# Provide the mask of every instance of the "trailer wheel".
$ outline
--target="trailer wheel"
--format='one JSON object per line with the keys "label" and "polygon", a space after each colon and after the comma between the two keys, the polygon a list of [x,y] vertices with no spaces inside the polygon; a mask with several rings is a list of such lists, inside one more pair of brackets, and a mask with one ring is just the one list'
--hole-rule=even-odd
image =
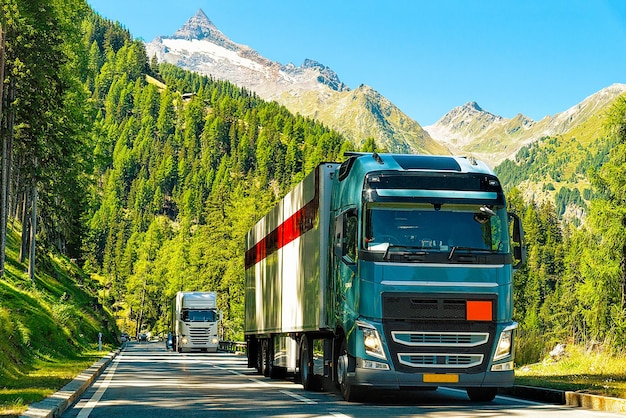
{"label": "trailer wheel", "polygon": [[257,356],[258,372],[262,375],[267,376],[267,358],[268,360],[267,351],[268,349],[267,340],[264,339],[259,341],[259,347],[257,352]]}
{"label": "trailer wheel", "polygon": [[310,391],[320,391],[322,387],[320,380],[317,376],[314,375],[314,369],[313,346],[311,336],[304,335],[301,340],[300,345],[300,369],[301,381],[304,389]]}
{"label": "trailer wheel", "polygon": [[272,379],[276,379],[284,377],[284,373],[282,372],[282,368],[275,366],[274,361],[274,340],[272,336],[268,341],[267,360],[267,376]]}
{"label": "trailer wheel", "polygon": [[262,347],[263,347],[263,374],[266,378],[270,376],[271,369],[271,365],[270,367],[271,361],[270,344],[268,339],[264,339]]}
{"label": "trailer wheel", "polygon": [[497,388],[493,387],[477,387],[473,388],[468,388],[466,389],[468,396],[471,401],[478,402],[488,402],[492,401],[495,397],[497,393]]}
{"label": "trailer wheel", "polygon": [[348,371],[355,367],[350,367],[352,362],[354,362],[354,358],[348,355],[346,339],[345,338],[342,342],[337,361],[337,379],[341,393],[344,399],[349,402],[353,402],[359,400],[362,395],[362,389],[358,386],[353,385],[348,382]]}
{"label": "trailer wheel", "polygon": [[256,339],[254,338],[250,338],[246,343],[246,351],[248,363],[247,361],[247,367],[256,369],[257,365],[257,346]]}
{"label": "trailer wheel", "polygon": [[262,372],[262,358],[261,341],[256,339],[255,344],[255,368],[257,372],[257,373],[261,374]]}

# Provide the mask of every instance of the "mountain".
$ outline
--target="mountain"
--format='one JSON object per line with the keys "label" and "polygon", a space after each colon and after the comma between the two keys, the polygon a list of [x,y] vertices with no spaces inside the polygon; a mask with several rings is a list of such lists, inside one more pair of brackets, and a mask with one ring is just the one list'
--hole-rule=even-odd
{"label": "mountain", "polygon": [[563,135],[590,120],[601,116],[617,97],[626,92],[626,84],[614,84],[588,97],[578,104],[561,113],[551,116],[547,116],[539,121],[535,121],[521,114],[509,119],[495,115],[484,110],[475,102],[470,102],[462,106],[454,108],[433,125],[424,127],[431,137],[446,144],[455,154],[471,154],[486,161],[490,166],[495,166],[505,159],[514,159],[515,154],[524,146],[539,140],[544,137]]}
{"label": "mountain", "polygon": [[337,74],[328,67],[314,60],[306,59],[300,67],[290,63],[285,65],[269,60],[250,47],[233,42],[216,27],[203,11],[199,11],[171,36],[160,36],[145,45],[149,57],[156,56],[160,62],[167,62],[197,73],[228,81],[254,92],[263,99],[277,102],[285,106],[293,113],[313,118],[342,133],[359,147],[369,136],[375,138],[377,145],[391,151],[436,154],[450,154],[449,150],[443,145],[433,140],[421,126],[372,88],[364,85],[352,90],[340,80]]}

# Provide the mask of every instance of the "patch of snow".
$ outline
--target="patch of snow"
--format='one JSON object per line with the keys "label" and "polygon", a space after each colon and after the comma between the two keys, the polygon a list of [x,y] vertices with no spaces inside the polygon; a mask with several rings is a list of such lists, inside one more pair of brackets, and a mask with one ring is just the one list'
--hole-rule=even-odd
{"label": "patch of snow", "polygon": [[201,54],[229,61],[234,64],[243,67],[249,68],[253,70],[261,72],[264,70],[264,66],[252,60],[240,56],[237,52],[226,49],[211,42],[196,39],[190,40],[165,38],[167,39],[162,39],[162,43],[173,52],[173,51],[181,53]]}

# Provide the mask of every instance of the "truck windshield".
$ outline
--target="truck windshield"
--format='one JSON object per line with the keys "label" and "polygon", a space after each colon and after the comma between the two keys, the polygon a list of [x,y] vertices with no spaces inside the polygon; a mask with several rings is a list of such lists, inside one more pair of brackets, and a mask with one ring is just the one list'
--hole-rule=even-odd
{"label": "truck windshield", "polygon": [[510,250],[508,231],[508,216],[504,207],[491,205],[469,204],[434,204],[395,205],[378,203],[367,205],[366,212],[364,239],[362,243],[363,250],[378,251],[387,253],[395,248],[406,250],[419,250],[431,252],[447,252],[451,257],[456,252],[488,253],[507,254]]}
{"label": "truck windshield", "polygon": [[189,322],[215,322],[216,316],[215,311],[211,310],[194,310],[188,309],[190,310],[182,310],[182,320]]}

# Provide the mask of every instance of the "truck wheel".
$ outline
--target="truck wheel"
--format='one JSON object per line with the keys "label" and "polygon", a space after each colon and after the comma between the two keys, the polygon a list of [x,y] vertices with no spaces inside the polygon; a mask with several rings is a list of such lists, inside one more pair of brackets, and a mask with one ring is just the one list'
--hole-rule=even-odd
{"label": "truck wheel", "polygon": [[353,385],[348,382],[348,372],[350,368],[350,362],[355,360],[351,359],[347,351],[347,344],[344,338],[342,342],[337,361],[337,379],[341,393],[344,399],[349,402],[353,402],[359,400],[362,394],[362,389],[358,386]]}
{"label": "truck wheel", "polygon": [[262,374],[263,363],[262,358],[261,340],[256,340],[255,343],[255,366],[254,366],[257,373]]}
{"label": "truck wheel", "polygon": [[259,341],[258,360],[259,366],[258,370],[259,374],[264,375],[262,376],[267,376],[267,351],[268,347],[267,344],[267,340],[264,339]]}
{"label": "truck wheel", "polygon": [[270,347],[269,340],[265,339],[264,339],[262,344],[263,360],[263,373],[262,373],[265,377],[269,377],[270,375],[270,355],[271,357],[270,351]]}
{"label": "truck wheel", "polygon": [[469,397],[471,401],[478,402],[487,402],[492,401],[495,397],[497,393],[497,388],[493,387],[487,387],[483,388],[467,388],[466,390]]}
{"label": "truck wheel", "polygon": [[310,336],[304,335],[301,340],[300,347],[300,369],[301,381],[304,389],[308,391],[321,391],[321,383],[319,378],[314,375],[313,345]]}
{"label": "truck wheel", "polygon": [[257,352],[257,348],[256,339],[251,339],[246,342],[246,344],[247,366],[249,368],[256,368]]}
{"label": "truck wheel", "polygon": [[280,367],[276,367],[274,364],[274,345],[273,336],[268,340],[267,361],[267,376],[273,379],[277,379],[283,377]]}

